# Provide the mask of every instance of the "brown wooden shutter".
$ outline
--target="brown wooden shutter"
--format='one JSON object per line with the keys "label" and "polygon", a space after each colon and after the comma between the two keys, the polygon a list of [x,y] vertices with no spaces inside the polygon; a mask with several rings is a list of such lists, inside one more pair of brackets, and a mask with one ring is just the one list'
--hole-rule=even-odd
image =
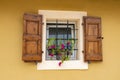
{"label": "brown wooden shutter", "polygon": [[42,16],[40,15],[35,14],[31,14],[25,13],[24,16],[24,20],[23,35],[23,51],[22,60],[28,62],[29,62],[36,61],[34,62],[39,61],[39,63],[42,59]]}
{"label": "brown wooden shutter", "polygon": [[100,36],[102,36],[101,33],[101,18],[99,17],[89,17],[91,16],[87,17],[88,16],[84,17],[83,16],[83,20],[84,24],[83,22],[84,28],[84,54],[85,56],[84,57],[85,61],[102,61],[102,41],[103,37]]}

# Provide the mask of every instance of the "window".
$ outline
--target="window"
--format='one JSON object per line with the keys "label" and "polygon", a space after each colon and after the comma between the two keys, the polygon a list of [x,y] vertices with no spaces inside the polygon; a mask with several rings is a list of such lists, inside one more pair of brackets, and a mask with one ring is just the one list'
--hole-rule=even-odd
{"label": "window", "polygon": [[[54,42],[53,43],[57,48],[61,46],[59,46],[61,42],[62,43],[64,44],[68,42],[66,41],[72,41],[74,45],[73,44],[73,49],[70,56],[70,60],[77,60],[77,49],[78,51],[77,44],[77,39],[78,41],[77,37],[78,31],[76,30],[78,30],[76,25],[76,21],[72,21],[66,20],[63,21],[59,20],[52,20],[51,22],[51,20],[47,21],[46,27],[47,25],[46,29],[46,33],[47,39],[46,37],[47,44],[50,39],[54,39]],[[46,59],[47,60],[51,60],[51,57],[49,55],[51,52],[51,50],[48,50],[46,47],[46,54],[47,52]],[[59,57],[60,52],[59,54],[57,53],[56,52],[56,56],[53,57],[52,60],[60,60],[60,55]],[[65,50],[71,50],[71,46],[65,45]],[[65,52],[64,50],[63,52]]]}
{"label": "window", "polygon": [[[87,16],[87,14],[86,12],[74,11],[59,11],[43,10],[39,10],[39,14],[33,14],[25,13],[24,16],[23,36],[23,49],[22,60],[26,62],[38,62],[37,65],[37,69],[40,70],[45,70],[50,69],[48,70],[55,69],[88,69],[88,65],[87,61],[102,61],[102,39],[103,39],[101,31],[101,18],[99,17],[95,17]],[[58,56],[59,48],[60,50],[59,45],[61,43],[66,44],[64,45],[64,49],[65,50],[61,51],[67,53],[64,55],[68,57],[68,54],[70,54],[70,60],[66,61],[61,65],[63,66],[58,66],[58,64],[60,61],[61,56]],[[49,41],[52,40],[52,45],[53,43],[56,47],[54,50],[55,55],[52,60],[49,55],[51,50],[49,47]],[[68,46],[68,41],[70,41],[75,44],[72,46]]]}
{"label": "window", "polygon": [[[42,63],[38,63],[37,65],[37,69],[39,70],[43,69],[41,70],[48,69],[88,69],[88,65],[87,62],[84,62],[83,55],[82,50],[83,52],[83,35],[82,18],[84,16],[86,16],[86,12],[82,12],[62,11],[55,11],[39,10],[39,14],[43,15],[43,24],[44,22],[43,29],[43,35],[41,36],[44,36],[42,42],[43,40],[42,46],[43,44],[42,48],[44,52],[42,56]],[[58,64],[60,61],[58,58],[57,60],[55,56],[53,60],[50,60],[50,58],[48,54],[48,50],[46,49],[47,41],[50,38],[54,38],[56,39],[55,42],[59,43],[59,39],[64,42],[67,40],[72,39],[75,43],[75,44],[72,56],[71,56],[70,60],[66,61],[65,60],[61,67],[58,66]],[[57,28],[56,26],[57,24]],[[57,31],[58,30],[60,31]],[[69,31],[66,31],[67,30]]]}

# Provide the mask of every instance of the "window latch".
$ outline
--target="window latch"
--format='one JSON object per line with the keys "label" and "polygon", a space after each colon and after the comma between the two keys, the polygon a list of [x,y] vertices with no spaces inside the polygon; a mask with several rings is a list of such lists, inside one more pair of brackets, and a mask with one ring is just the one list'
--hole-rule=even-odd
{"label": "window latch", "polygon": [[97,37],[97,39],[104,39],[104,37]]}
{"label": "window latch", "polygon": [[84,53],[84,50],[82,50],[82,53]]}

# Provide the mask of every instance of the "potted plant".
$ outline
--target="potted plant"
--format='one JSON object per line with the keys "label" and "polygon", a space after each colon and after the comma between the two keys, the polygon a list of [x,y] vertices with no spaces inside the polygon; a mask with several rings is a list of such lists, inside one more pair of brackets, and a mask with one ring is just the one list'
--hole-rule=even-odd
{"label": "potted plant", "polygon": [[55,55],[56,56],[56,60],[61,60],[58,64],[60,67],[61,65],[64,61],[65,61],[70,59],[70,57],[72,54],[74,46],[74,41],[72,39],[66,40],[67,41],[63,43],[62,40],[59,40],[58,44],[56,44],[56,39],[54,38],[49,38],[47,45],[47,47],[48,53],[52,61],[52,59]]}

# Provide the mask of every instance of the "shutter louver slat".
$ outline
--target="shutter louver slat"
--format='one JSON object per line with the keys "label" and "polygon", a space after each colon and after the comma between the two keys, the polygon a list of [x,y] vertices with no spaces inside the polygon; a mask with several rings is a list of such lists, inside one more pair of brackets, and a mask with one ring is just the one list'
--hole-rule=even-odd
{"label": "shutter louver slat", "polygon": [[85,52],[84,57],[85,61],[102,61],[102,44],[101,29],[101,18],[97,17],[93,17],[87,16],[89,17],[85,16],[87,17],[83,17],[84,27],[84,52],[85,50],[84,54]]}
{"label": "shutter louver slat", "polygon": [[33,62],[33,61],[37,62],[40,61],[38,62],[42,61],[42,16],[40,15],[35,14],[31,14],[25,13],[24,16],[24,24],[23,31],[24,29],[23,34],[23,51],[22,60],[26,62]]}

